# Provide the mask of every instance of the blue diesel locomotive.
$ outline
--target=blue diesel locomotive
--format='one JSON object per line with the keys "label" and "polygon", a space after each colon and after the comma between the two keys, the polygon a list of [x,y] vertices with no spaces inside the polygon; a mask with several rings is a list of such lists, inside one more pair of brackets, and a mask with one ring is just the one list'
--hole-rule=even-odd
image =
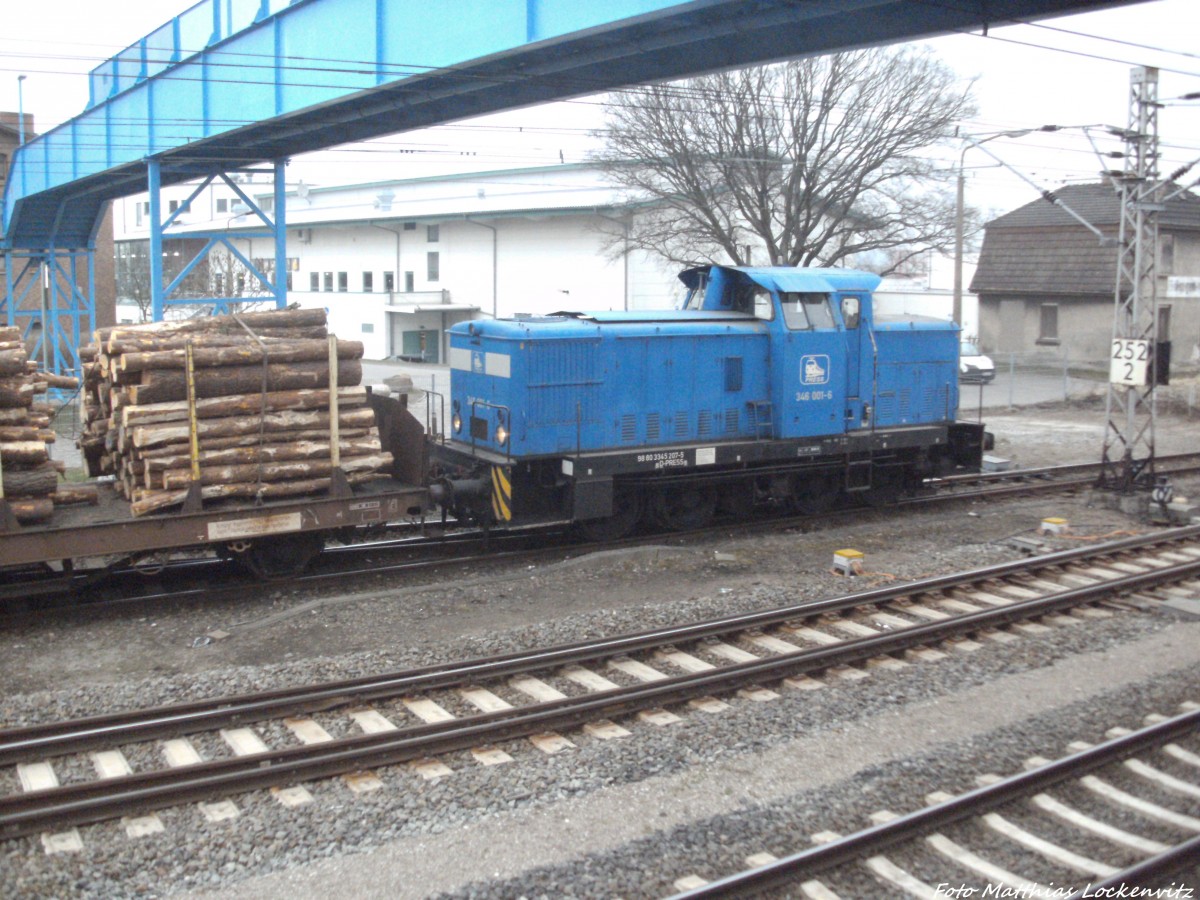
{"label": "blue diesel locomotive", "polygon": [[460,518],[485,524],[575,521],[592,539],[610,539],[630,531],[644,515],[666,528],[697,528],[719,511],[742,515],[758,502],[783,503],[814,514],[856,497],[869,504],[888,503],[932,474],[979,469],[986,439],[982,424],[955,421],[958,402],[958,325],[913,317],[887,318],[874,314],[872,296],[879,276],[847,269],[715,267],[689,269],[679,276],[688,290],[682,309],[663,311],[579,313],[458,324],[450,332],[450,436],[434,449],[442,504]]}

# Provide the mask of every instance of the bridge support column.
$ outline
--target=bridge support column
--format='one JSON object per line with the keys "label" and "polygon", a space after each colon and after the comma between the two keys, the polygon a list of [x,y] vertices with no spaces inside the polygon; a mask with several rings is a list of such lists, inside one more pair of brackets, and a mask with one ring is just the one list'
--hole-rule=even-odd
{"label": "bridge support column", "polygon": [[[150,202],[150,277],[152,320],[163,321],[170,306],[205,308],[212,315],[240,310],[244,305],[269,303],[280,309],[287,305],[286,193],[285,160],[276,160],[271,169],[273,189],[263,203],[251,196],[233,175],[262,169],[212,172],[202,177],[186,199],[163,217],[160,162],[153,159],[147,161]],[[198,196],[218,180],[230,187],[248,211],[230,219],[226,227],[172,232]],[[182,239],[205,243],[179,268],[164,266],[167,240]],[[254,240],[263,240],[269,252],[259,257],[254,252]],[[253,223],[250,228],[236,227],[238,218]]]}
{"label": "bridge support column", "polygon": [[66,249],[51,247],[44,250],[9,250],[4,252],[4,320],[6,324],[20,327],[23,338],[30,347],[30,355],[47,371],[65,375],[82,375],[78,348],[89,341],[95,325],[95,291],[94,248]]}

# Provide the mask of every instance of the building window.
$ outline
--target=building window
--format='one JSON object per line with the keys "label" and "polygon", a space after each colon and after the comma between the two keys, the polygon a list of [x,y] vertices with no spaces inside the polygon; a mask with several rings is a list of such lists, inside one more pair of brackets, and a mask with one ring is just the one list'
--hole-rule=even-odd
{"label": "building window", "polygon": [[266,196],[258,198],[258,207],[263,212],[271,212],[274,208],[274,196]]}
{"label": "building window", "polygon": [[1171,305],[1159,305],[1157,309],[1158,318],[1157,323],[1157,341],[1170,341]]}
{"label": "building window", "polygon": [[313,292],[319,292],[320,288],[320,275],[316,272],[312,272],[310,275],[310,290]]}
{"label": "building window", "polygon": [[383,274],[383,289],[387,292],[393,292],[395,289],[395,273],[390,271]]}
{"label": "building window", "polygon": [[293,291],[293,273],[289,271],[286,275],[286,291]]}
{"label": "building window", "polygon": [[323,289],[327,292],[333,292],[333,272],[325,272],[323,276]]}
{"label": "building window", "polygon": [[369,334],[374,333],[374,325],[371,323],[362,323],[361,328],[361,332]]}
{"label": "building window", "polygon": [[414,273],[410,271],[405,271],[405,292],[412,293],[415,289],[415,277]]}
{"label": "building window", "polygon": [[1040,308],[1040,317],[1038,344],[1059,344],[1058,329],[1058,304],[1042,304]]}
{"label": "building window", "polygon": [[438,252],[427,252],[427,280],[430,282],[437,282],[440,277],[440,264]]}
{"label": "building window", "polygon": [[179,201],[175,200],[170,200],[168,210],[171,214],[177,211],[179,207]]}
{"label": "building window", "polygon": [[1169,275],[1174,273],[1174,235],[1160,235],[1158,244],[1159,250],[1159,259],[1158,263],[1160,275]]}
{"label": "building window", "polygon": [[418,223],[412,222],[405,222],[403,225],[403,231],[415,231]]}
{"label": "building window", "polygon": [[228,198],[218,198],[215,202],[216,213],[221,214],[228,213],[229,203]]}
{"label": "building window", "polygon": [[373,292],[373,272],[362,272],[362,288],[363,292]]}
{"label": "building window", "polygon": [[339,293],[348,291],[348,273],[344,272],[339,272],[337,281]]}
{"label": "building window", "polygon": [[438,242],[440,238],[440,229],[439,225],[433,224],[431,225],[427,225],[427,242]]}

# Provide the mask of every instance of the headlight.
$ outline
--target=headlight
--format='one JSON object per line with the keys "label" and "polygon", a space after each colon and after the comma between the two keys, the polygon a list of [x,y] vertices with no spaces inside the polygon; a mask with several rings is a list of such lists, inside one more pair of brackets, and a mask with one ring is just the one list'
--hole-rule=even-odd
{"label": "headlight", "polygon": [[452,427],[455,433],[461,433],[462,427],[462,418],[457,412],[452,415]]}
{"label": "headlight", "polygon": [[508,430],[501,424],[496,428],[495,437],[498,445],[503,446],[507,443],[509,436]]}

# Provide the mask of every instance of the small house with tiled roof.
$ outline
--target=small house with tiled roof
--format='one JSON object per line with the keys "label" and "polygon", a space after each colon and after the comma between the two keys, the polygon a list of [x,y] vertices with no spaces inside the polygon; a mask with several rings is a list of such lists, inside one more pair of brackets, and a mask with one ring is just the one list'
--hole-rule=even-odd
{"label": "small house with tiled roof", "polygon": [[[1062,203],[1110,238],[1104,241],[1059,206],[1041,198],[987,223],[978,266],[969,288],[979,297],[980,342],[986,352],[1044,355],[1081,362],[1106,360],[1112,333],[1117,267],[1117,238],[1120,221],[1120,196],[1110,184],[1067,185],[1054,193]],[[1173,341],[1172,359],[1183,362],[1200,356],[1200,197],[1186,191],[1169,200],[1159,216],[1158,302],[1160,339]]]}

